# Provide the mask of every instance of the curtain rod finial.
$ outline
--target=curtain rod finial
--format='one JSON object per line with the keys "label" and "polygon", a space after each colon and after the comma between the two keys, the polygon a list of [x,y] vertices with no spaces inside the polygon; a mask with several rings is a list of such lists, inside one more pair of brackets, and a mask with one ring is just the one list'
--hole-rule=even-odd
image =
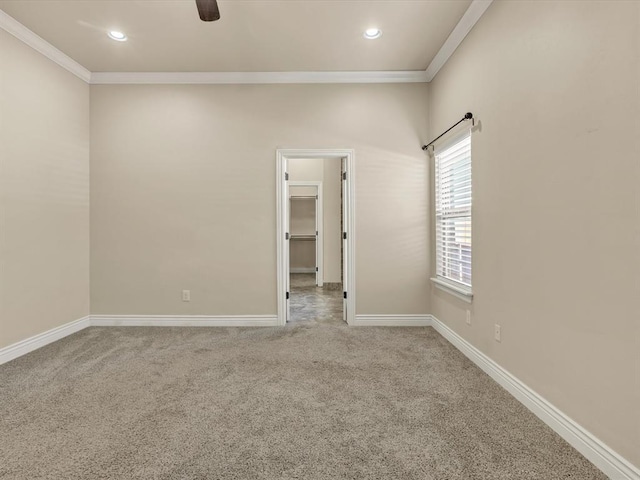
{"label": "curtain rod finial", "polygon": [[468,120],[468,119],[472,119],[473,118],[473,114],[471,112],[467,112],[464,117],[464,118]]}

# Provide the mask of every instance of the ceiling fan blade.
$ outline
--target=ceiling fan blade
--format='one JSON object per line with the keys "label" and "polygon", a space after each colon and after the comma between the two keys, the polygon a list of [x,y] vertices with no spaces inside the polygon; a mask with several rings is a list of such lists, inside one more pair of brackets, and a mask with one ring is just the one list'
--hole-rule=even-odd
{"label": "ceiling fan blade", "polygon": [[199,15],[201,20],[207,22],[214,21],[220,19],[220,14],[218,6],[216,0],[196,0]]}

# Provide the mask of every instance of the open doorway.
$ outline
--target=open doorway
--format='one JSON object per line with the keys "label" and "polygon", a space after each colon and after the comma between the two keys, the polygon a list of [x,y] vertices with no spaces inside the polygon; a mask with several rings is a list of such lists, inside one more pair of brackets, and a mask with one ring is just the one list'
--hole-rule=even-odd
{"label": "open doorway", "polygon": [[288,323],[313,321],[325,323],[332,323],[345,320],[343,313],[341,221],[342,214],[341,197],[342,170],[340,158],[288,159],[287,165],[289,200],[289,310]]}
{"label": "open doorway", "polygon": [[280,325],[310,320],[353,323],[355,302],[354,288],[355,282],[354,268],[353,163],[353,150],[277,150],[278,184],[278,316]]}

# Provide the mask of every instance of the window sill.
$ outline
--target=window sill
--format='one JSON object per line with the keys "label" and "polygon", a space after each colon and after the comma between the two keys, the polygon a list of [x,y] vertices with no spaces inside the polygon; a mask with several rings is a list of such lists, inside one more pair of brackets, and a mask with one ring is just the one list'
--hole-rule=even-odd
{"label": "window sill", "polygon": [[430,278],[435,287],[452,295],[468,303],[472,303],[473,297],[472,291],[460,286],[454,284],[445,280],[438,278]]}

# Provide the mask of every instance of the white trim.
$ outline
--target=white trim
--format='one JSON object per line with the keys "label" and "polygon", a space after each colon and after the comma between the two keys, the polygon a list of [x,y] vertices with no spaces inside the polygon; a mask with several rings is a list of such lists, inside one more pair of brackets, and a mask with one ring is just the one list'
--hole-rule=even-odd
{"label": "white trim", "polygon": [[346,299],[347,313],[346,319],[348,324],[352,324],[355,320],[356,312],[356,237],[356,192],[355,181],[356,177],[355,172],[355,150],[343,150],[348,154],[342,156],[345,160],[347,199],[343,199],[343,204],[346,200],[347,210],[343,215],[347,220],[343,228],[347,233],[347,275],[345,279],[348,292],[348,298]]}
{"label": "white trim", "polygon": [[[431,326],[441,335],[544,422],[597,467],[614,480],[640,480],[640,470],[568,416],[464,339],[442,322],[432,315],[357,315],[350,325],[359,326]],[[278,315],[199,316],[107,315],[91,315],[76,320],[0,349],[0,365],[31,352],[90,326],[205,326],[209,327],[222,326],[279,326]]]}
{"label": "white trim", "polygon": [[640,470],[609,447],[587,430],[495,362],[460,336],[449,327],[435,317],[431,316],[433,328],[481,369],[525,406],[604,473],[614,480],[640,480]]}
{"label": "white trim", "polygon": [[0,349],[0,365],[54,342],[90,326],[90,316],[86,316],[74,321],[73,321],[39,334],[33,336]]}
{"label": "white trim", "polygon": [[277,253],[277,311],[280,325],[286,325],[286,316],[287,303],[285,297],[288,275],[286,241],[284,237],[286,225],[287,206],[286,197],[287,186],[284,179],[286,159],[303,159],[346,158],[348,198],[347,206],[348,210],[347,223],[344,227],[347,234],[348,255],[347,276],[346,283],[348,287],[347,308],[347,324],[352,325],[355,321],[356,292],[355,257],[355,241],[356,237],[355,228],[355,151],[351,149],[276,149],[276,195],[277,215],[276,219],[277,229],[276,233]]}
{"label": "white trim", "polygon": [[88,83],[91,78],[91,72],[45,40],[23,25],[5,12],[0,9],[0,27],[4,30],[35,50],[78,77]]}
{"label": "white trim", "polygon": [[229,315],[225,316],[221,315],[91,315],[91,326],[109,327],[114,326],[140,326],[163,327],[242,327],[265,326],[278,326],[276,315]]}
{"label": "white trim", "polygon": [[286,219],[287,211],[285,202],[288,202],[288,190],[286,182],[283,180],[287,172],[286,157],[282,156],[278,150],[276,157],[276,204],[277,208],[276,223],[277,270],[277,306],[278,324],[285,325],[289,314],[286,294],[289,284],[290,276],[288,271],[290,267],[286,250],[288,245],[283,233],[287,230],[287,224]]}
{"label": "white trim", "polygon": [[456,297],[468,303],[472,303],[473,297],[473,293],[471,291],[447,281],[439,278],[430,278],[431,282],[433,283],[435,287]]}
{"label": "white trim", "polygon": [[37,51],[86,82],[92,84],[295,84],[310,83],[314,84],[341,83],[375,84],[380,83],[428,83],[433,79],[494,0],[473,0],[469,7],[431,62],[425,71],[306,71],[284,72],[91,72],[80,64],[0,9],[0,27]]}
{"label": "white trim", "polygon": [[379,314],[373,314],[369,315],[355,315],[355,321],[350,325],[357,326],[368,326],[403,327],[422,327],[431,326],[431,315],[425,314],[399,314],[395,315]]}
{"label": "white trim", "polygon": [[290,267],[290,273],[294,274],[303,273],[316,273],[315,268],[311,267]]}
{"label": "white trim", "polygon": [[312,83],[316,84],[333,83],[424,83],[428,81],[426,71],[334,71],[264,72],[92,72],[90,84],[297,84]]}
{"label": "white trim", "polygon": [[297,187],[317,187],[323,184],[322,183],[321,181],[298,181],[290,180],[289,182],[290,186]]}
{"label": "white trim", "polygon": [[493,0],[473,0],[469,7],[440,49],[431,62],[425,71],[426,77],[426,82],[431,82],[465,38],[491,4]]}
{"label": "white trim", "polygon": [[466,139],[466,137],[471,137],[472,142],[473,140],[472,134],[475,127],[472,122],[466,122],[446,134],[434,143],[433,148],[434,157],[440,154],[445,150]]}
{"label": "white trim", "polygon": [[[315,268],[310,271],[316,274],[316,285],[322,288],[324,281],[324,215],[323,211],[324,207],[323,186],[322,181],[299,181],[289,180],[289,188],[294,187],[312,187],[316,189],[316,226],[317,230],[316,245],[316,264],[318,269],[317,273]],[[290,273],[308,273],[306,272],[297,272],[296,269],[290,267]],[[289,198],[292,197],[290,190],[289,192]]]}

